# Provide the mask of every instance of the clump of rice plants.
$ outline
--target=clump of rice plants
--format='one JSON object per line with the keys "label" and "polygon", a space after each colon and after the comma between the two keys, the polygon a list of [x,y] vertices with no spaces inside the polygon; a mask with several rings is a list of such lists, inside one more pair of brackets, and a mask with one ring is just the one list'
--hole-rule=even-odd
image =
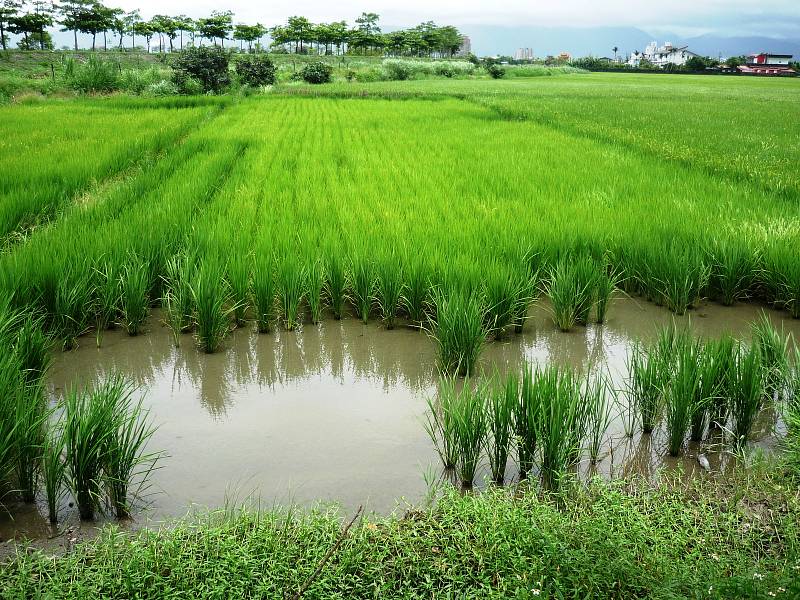
{"label": "clump of rice plants", "polygon": [[64,273],[62,278],[57,285],[54,298],[53,326],[57,337],[62,340],[62,346],[64,350],[71,350],[77,346],[77,339],[89,329],[89,317],[93,303],[92,285],[87,271],[78,266],[75,270]]}
{"label": "clump of rice plants", "polygon": [[783,411],[783,418],[787,431],[783,444],[784,455],[787,464],[797,476],[800,476],[800,348],[796,348],[794,355],[794,366]]}
{"label": "clump of rice plants", "polygon": [[22,322],[19,328],[14,345],[14,351],[26,382],[30,384],[38,382],[42,379],[51,362],[50,349],[51,341],[48,335],[42,329],[42,319],[28,315]]}
{"label": "clump of rice plants", "polygon": [[488,431],[486,446],[493,481],[498,485],[503,485],[509,455],[514,432],[514,418],[519,402],[519,378],[513,374],[506,378],[504,385],[491,388],[487,385],[488,395],[486,402],[488,411],[487,427]]}
{"label": "clump of rice plants", "polygon": [[253,275],[251,285],[252,301],[256,314],[256,320],[259,333],[268,333],[271,329],[272,324],[275,319],[276,305],[276,298],[277,294],[274,271],[272,261],[264,258],[263,262],[257,263]]}
{"label": "clump of rice plants", "polygon": [[472,386],[470,380],[465,380],[461,389],[456,395],[450,407],[452,414],[454,433],[454,439],[457,457],[456,468],[463,486],[467,488],[472,486],[485,442],[487,430],[486,395],[485,389],[483,385]]}
{"label": "clump of rice plants", "polygon": [[516,438],[518,462],[521,480],[529,475],[533,467],[536,449],[538,425],[541,408],[541,400],[534,385],[534,372],[531,366],[526,363],[523,370],[519,394],[519,401],[514,405],[513,422],[514,433]]}
{"label": "clump of rice plants", "polygon": [[452,406],[457,395],[455,378],[444,376],[439,379],[438,393],[435,398],[430,397],[427,399],[428,409],[427,418],[425,422],[425,428],[441,459],[445,469],[454,469],[458,459]]}
{"label": "clump of rice plants", "polygon": [[112,328],[115,324],[119,313],[121,300],[120,279],[113,263],[107,262],[100,268],[95,270],[96,283],[94,287],[94,293],[96,300],[96,331],[98,348],[101,342],[103,331]]}
{"label": "clump of rice plants", "polygon": [[286,257],[277,270],[276,286],[280,310],[285,329],[289,331],[295,330],[301,321],[300,310],[305,292],[305,270],[294,257]]}
{"label": "clump of rice plants", "polygon": [[158,455],[144,455],[145,444],[154,431],[140,402],[133,402],[134,386],[118,376],[112,376],[90,392],[71,389],[64,399],[64,441],[67,482],[73,494],[82,520],[92,520],[97,510],[101,509],[105,497],[117,516],[121,518],[129,515],[130,499],[129,488],[136,478],[144,484]]}
{"label": "clump of rice plants", "polygon": [[228,260],[226,272],[226,278],[230,290],[231,298],[233,322],[236,327],[240,327],[244,324],[247,312],[250,302],[250,258],[247,254],[234,253]]}
{"label": "clump of rice plants", "polygon": [[150,270],[149,265],[146,261],[133,257],[123,269],[121,276],[121,308],[122,326],[130,336],[137,336],[148,314],[149,300],[148,296],[150,285]]}
{"label": "clump of rice plants", "polygon": [[761,275],[762,282],[768,299],[777,307],[785,308],[794,319],[800,318],[800,253],[794,243],[785,241],[772,244],[765,251],[762,258],[764,265]]}
{"label": "clump of rice plants", "polygon": [[482,299],[478,294],[453,289],[447,296],[439,290],[436,297],[436,319],[433,325],[433,335],[438,344],[440,366],[446,372],[466,376],[471,375],[487,338],[487,332],[485,326]]}
{"label": "clump of rice plants", "polygon": [[579,459],[581,446],[587,427],[587,407],[580,389],[580,384],[571,370],[551,366],[540,371],[534,377],[534,394],[539,397],[540,414],[537,423],[537,442],[541,458],[541,474],[543,484],[550,489],[557,489],[570,467],[577,463]]}
{"label": "clump of rice plants", "polygon": [[607,397],[610,388],[607,382],[601,378],[592,380],[587,377],[581,390],[583,403],[585,408],[587,423],[587,447],[590,463],[594,465],[598,462],[602,445],[611,422],[611,403],[608,402]]}
{"label": "clump of rice plants", "polygon": [[665,385],[665,368],[662,355],[649,349],[640,343],[636,343],[633,347],[628,362],[628,393],[630,400],[635,407],[644,432],[651,433],[656,427],[662,415],[662,402]]}
{"label": "clump of rice plants", "polygon": [[324,305],[323,296],[326,280],[326,271],[324,263],[320,260],[314,260],[306,270],[306,285],[305,296],[306,296],[312,323],[317,324],[321,322],[322,318],[322,313]]}
{"label": "clump of rice plants", "polygon": [[191,286],[194,305],[195,325],[195,334],[198,345],[204,353],[213,353],[219,350],[230,328],[230,316],[232,311],[229,305],[229,288],[223,276],[223,271],[215,261],[207,261],[198,268]]}
{"label": "clump of rice plants", "polygon": [[561,331],[568,332],[578,323],[586,324],[593,303],[594,289],[594,265],[589,257],[582,257],[576,261],[565,257],[559,260],[550,270],[547,292],[552,304],[553,317],[556,325]]}
{"label": "clump of rice plants", "polygon": [[526,270],[516,274],[518,281],[515,287],[517,294],[512,307],[512,318],[515,333],[522,333],[524,325],[527,320],[530,307],[539,297],[540,289],[540,269]]}
{"label": "clump of rice plants", "polygon": [[752,329],[753,344],[759,353],[761,365],[763,370],[764,391],[769,399],[777,399],[778,395],[782,393],[787,381],[789,370],[788,353],[789,337],[782,331],[774,327],[766,313],[762,312],[760,318],[753,324]]}
{"label": "clump of rice plants", "polygon": [[364,324],[367,324],[371,310],[376,280],[374,265],[369,259],[365,258],[356,259],[351,262],[350,275],[349,277],[352,295],[352,300],[357,314]]}
{"label": "clump of rice plants", "polygon": [[343,264],[335,254],[329,258],[327,272],[325,291],[333,313],[335,321],[342,318],[345,304],[348,299],[347,290],[348,287],[347,274]]}
{"label": "clump of rice plants", "polygon": [[65,436],[62,422],[58,421],[47,429],[42,450],[41,463],[41,476],[44,486],[49,522],[55,525],[58,521],[58,510],[65,495],[66,477],[66,463],[63,455],[65,447]]}
{"label": "clump of rice plants", "polygon": [[13,460],[14,470],[13,475],[14,487],[21,495],[24,502],[34,503],[40,475],[42,449],[46,430],[47,410],[42,387],[39,382],[30,383],[25,381],[17,362],[13,361],[0,366],[0,370],[6,371],[6,380],[2,382],[3,408],[0,419],[11,421],[10,454]]}
{"label": "clump of rice plants", "polygon": [[758,256],[753,253],[750,246],[746,241],[736,240],[729,238],[721,238],[716,240],[712,252],[710,278],[710,285],[715,295],[724,306],[732,306],[735,302],[747,299],[755,283],[757,271]]}
{"label": "clump of rice plants", "polygon": [[594,286],[595,290],[595,319],[596,323],[601,324],[605,322],[609,303],[613,294],[619,283],[620,277],[619,273],[614,271],[609,265],[598,270],[596,276]]}
{"label": "clump of rice plants", "polygon": [[699,343],[679,336],[678,342],[674,347],[674,367],[670,381],[667,387],[665,396],[667,439],[668,451],[671,456],[677,456],[680,452],[691,424],[692,417],[701,398],[702,383],[701,378],[701,371],[698,365],[700,348]]}
{"label": "clump of rice plants", "polygon": [[94,393],[92,402],[110,405],[107,415],[111,420],[102,453],[103,478],[111,507],[118,518],[124,518],[130,515],[130,487],[135,480],[146,481],[159,455],[144,453],[146,445],[155,431],[148,417],[148,413],[143,408],[141,399],[136,401],[132,398],[136,390],[134,386],[120,377],[112,377]]}
{"label": "clump of rice plants", "polygon": [[404,302],[405,286],[405,279],[402,267],[395,256],[389,254],[381,258],[376,265],[375,290],[375,300],[383,322],[388,330],[394,329],[396,318]]}
{"label": "clump of rice plants", "polygon": [[765,386],[761,352],[755,345],[745,350],[740,343],[732,374],[729,392],[730,396],[730,412],[732,423],[733,442],[735,447],[740,448],[744,447],[748,440],[765,394]]}
{"label": "clump of rice plants", "polygon": [[92,520],[96,511],[101,507],[103,495],[102,476],[103,454],[107,438],[112,435],[112,420],[108,403],[94,401],[93,396],[73,388],[67,392],[64,402],[64,410],[65,418],[64,427],[66,474],[68,484],[72,493],[82,520]]}
{"label": "clump of rice plants", "polygon": [[187,332],[192,328],[192,305],[193,301],[191,285],[192,269],[189,258],[185,255],[175,255],[168,259],[165,264],[164,287],[162,306],[165,312],[166,322],[173,335],[173,340],[176,347],[180,345],[180,334]]}
{"label": "clump of rice plants", "polygon": [[707,359],[713,361],[713,367],[708,375],[709,380],[706,384],[707,388],[711,390],[712,395],[709,407],[709,426],[722,428],[726,426],[729,408],[729,400],[732,374],[737,356],[737,345],[732,336],[726,334],[718,339],[707,342],[705,348]]}
{"label": "clump of rice plants", "polygon": [[[670,310],[679,315],[685,314],[686,310],[698,304],[707,288],[710,274],[710,268],[699,254],[691,250],[678,250],[673,247],[672,252],[660,255],[655,266],[661,286],[664,303]],[[656,261],[656,254],[652,257]]]}
{"label": "clump of rice plants", "polygon": [[522,312],[522,307],[516,304],[525,304],[527,313],[527,303],[524,297],[523,282],[512,270],[501,264],[494,264],[487,268],[484,277],[484,294],[486,305],[486,330],[496,338],[501,337],[505,328],[513,323],[516,309],[517,313]]}
{"label": "clump of rice plants", "polygon": [[405,283],[404,306],[411,322],[421,328],[428,317],[427,313],[431,299],[431,286],[429,277],[430,269],[428,262],[423,256],[416,256],[407,263],[407,267],[404,271],[406,283]]}

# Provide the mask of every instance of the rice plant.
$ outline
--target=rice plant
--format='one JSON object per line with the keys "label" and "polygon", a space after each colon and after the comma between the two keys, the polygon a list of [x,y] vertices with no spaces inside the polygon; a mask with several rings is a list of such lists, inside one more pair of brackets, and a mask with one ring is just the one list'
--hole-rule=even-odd
{"label": "rice plant", "polygon": [[67,393],[64,400],[64,442],[67,483],[75,500],[81,520],[92,520],[97,510],[101,508],[103,499],[103,455],[107,440],[113,433],[112,407],[106,402],[95,402],[93,395],[72,387]]}
{"label": "rice plant", "polygon": [[670,310],[679,315],[684,315],[687,309],[698,304],[707,288],[710,275],[710,268],[697,253],[691,250],[677,250],[673,244],[671,255],[664,256],[657,264],[658,278],[661,283],[664,303]]}
{"label": "rice plant", "polygon": [[456,397],[456,380],[452,377],[444,376],[439,379],[437,398],[428,397],[427,401],[428,409],[424,426],[439,455],[445,469],[454,469],[458,459],[455,435],[455,428],[454,415],[452,407]]}
{"label": "rice plant", "polygon": [[762,312],[761,316],[752,326],[753,345],[760,354],[760,361],[763,371],[764,390],[768,399],[776,399],[784,390],[790,369],[788,360],[789,354],[789,337],[782,331],[774,327],[766,313]]}
{"label": "rice plant", "polygon": [[512,308],[512,318],[515,333],[522,333],[524,325],[528,318],[528,314],[530,307],[539,297],[541,281],[540,280],[540,269],[535,269],[522,271],[516,274],[518,281],[514,287],[517,291]]}
{"label": "rice plant", "polygon": [[486,328],[489,334],[497,338],[501,337],[505,328],[513,323],[516,309],[518,314],[523,309],[516,304],[525,304],[527,313],[527,304],[524,297],[523,282],[512,270],[503,265],[494,264],[488,267],[485,272],[484,281],[484,294],[486,306]]}
{"label": "rice plant", "polygon": [[603,378],[592,380],[587,377],[581,390],[582,400],[585,407],[587,423],[587,447],[590,463],[595,465],[598,461],[608,428],[612,422],[611,409],[612,404],[608,402],[607,396],[611,388]]}
{"label": "rice plant", "polygon": [[50,354],[51,339],[42,329],[42,319],[28,315],[22,322],[17,333],[14,345],[14,353],[17,358],[26,382],[30,384],[40,382],[52,361]]}
{"label": "rice plant", "polygon": [[783,411],[783,419],[786,426],[787,432],[782,444],[785,458],[787,464],[796,476],[800,476],[800,348],[796,348],[794,354],[794,367]]}
{"label": "rice plant", "polygon": [[513,420],[513,427],[517,445],[517,457],[521,479],[527,477],[533,468],[536,449],[539,418],[542,410],[540,397],[534,385],[534,370],[527,362],[524,366],[520,385],[518,402],[514,405]]}
{"label": "rice plant", "polygon": [[71,350],[77,346],[77,338],[88,330],[93,303],[92,287],[88,271],[75,273],[69,272],[64,274],[56,287],[54,301],[53,327],[56,336],[62,340],[62,346],[64,350]]}
{"label": "rice plant", "polygon": [[730,390],[730,412],[732,423],[733,445],[738,448],[744,447],[748,440],[765,394],[764,368],[762,364],[762,355],[757,346],[752,346],[747,350],[740,344],[732,375]]}
{"label": "rice plant", "polygon": [[325,291],[335,319],[339,321],[342,317],[345,304],[348,299],[347,288],[348,288],[347,273],[342,263],[335,254],[328,259],[326,283]]}
{"label": "rice plant", "polygon": [[699,343],[691,341],[678,343],[674,348],[674,369],[665,394],[666,421],[668,453],[672,456],[676,456],[680,453],[690,427],[693,415],[699,402],[703,401],[701,394],[702,388],[701,371],[698,365],[699,355]]}
{"label": "rice plant", "polygon": [[543,484],[550,489],[557,489],[569,469],[578,462],[582,443],[587,429],[587,408],[576,377],[571,371],[551,366],[536,373],[533,383],[534,393],[539,399],[540,412],[536,436],[541,459],[541,474]]}
{"label": "rice plant", "polygon": [[362,258],[351,262],[349,278],[350,282],[352,296],[351,298],[357,314],[364,324],[367,324],[372,307],[372,303],[376,281],[375,271],[373,263],[368,258]]}
{"label": "rice plant", "polygon": [[452,402],[451,407],[454,430],[454,439],[457,457],[456,470],[463,486],[468,488],[472,486],[485,442],[487,431],[486,393],[484,386],[480,385],[473,386],[469,380],[465,380],[463,386]]}
{"label": "rice plant", "polygon": [[731,306],[738,301],[744,300],[749,297],[754,286],[757,272],[758,257],[752,252],[752,245],[749,240],[736,240],[725,238],[720,238],[715,240],[712,251],[710,279],[710,285],[722,304],[726,306]]}
{"label": "rice plant", "polygon": [[547,287],[547,293],[551,301],[554,321],[556,325],[561,331],[568,332],[577,324],[587,322],[592,305],[594,290],[594,277],[593,264],[588,257],[582,257],[576,261],[566,258],[560,259],[552,268],[549,274],[549,281]]}
{"label": "rice plant", "polygon": [[252,303],[256,313],[257,328],[260,333],[267,333],[271,330],[272,324],[276,317],[276,302],[277,292],[274,272],[272,262],[266,259],[264,262],[256,264],[251,283]]}
{"label": "rice plant", "polygon": [[709,425],[713,427],[724,428],[727,422],[732,374],[735,364],[737,352],[737,345],[732,336],[726,334],[718,339],[707,342],[705,352],[709,359],[715,363],[710,375],[711,381],[705,385],[711,388],[713,395],[710,402],[710,409]]}
{"label": "rice plant", "polygon": [[327,275],[324,263],[320,260],[314,260],[306,270],[306,286],[305,295],[308,305],[312,324],[317,324],[321,322],[324,303],[323,297],[324,293]]}
{"label": "rice plant", "polygon": [[119,519],[129,516],[131,499],[130,488],[134,482],[144,485],[160,455],[145,453],[146,444],[155,431],[142,404],[142,400],[133,400],[136,387],[117,376],[111,378],[95,391],[92,399],[94,403],[110,405],[109,414],[110,421],[108,434],[104,439],[102,458],[103,478],[111,508]]}
{"label": "rice plant", "polygon": [[467,377],[472,374],[487,337],[482,300],[478,294],[459,291],[454,291],[446,296],[440,291],[436,294],[436,319],[433,325],[433,335],[438,344],[439,362],[443,371]]}
{"label": "rice plant", "polygon": [[14,418],[13,451],[15,462],[15,487],[20,493],[24,502],[31,503],[35,501],[41,470],[41,460],[46,428],[47,412],[43,391],[40,383],[26,383],[22,382],[17,388],[12,400],[15,404]]}
{"label": "rice plant", "polygon": [[121,310],[122,326],[130,336],[138,335],[148,314],[149,300],[148,296],[150,285],[150,270],[149,265],[146,261],[133,257],[124,267],[121,274],[120,286],[121,294]]}
{"label": "rice plant", "polygon": [[174,255],[166,261],[165,269],[162,304],[165,314],[165,320],[173,335],[173,342],[177,348],[180,344],[180,335],[190,330],[192,326],[192,306],[193,302],[191,285],[192,271],[192,266],[186,255]]}
{"label": "rice plant", "polygon": [[619,273],[614,271],[610,266],[598,270],[595,281],[595,321],[599,324],[605,323],[609,303],[615,290],[619,284],[620,278]]}
{"label": "rice plant", "polygon": [[422,328],[428,317],[428,311],[431,300],[430,267],[423,256],[416,256],[408,261],[407,267],[404,271],[406,281],[404,299],[404,305],[411,323]]}
{"label": "rice plant", "polygon": [[236,327],[240,327],[244,324],[250,301],[250,266],[251,262],[250,257],[246,254],[234,253],[228,260],[226,272],[226,279],[230,290],[231,298],[233,322]]}
{"label": "rice plant", "polygon": [[295,330],[301,321],[301,307],[306,289],[305,280],[305,270],[294,257],[286,257],[277,270],[276,285],[279,307],[284,326],[287,331]]}
{"label": "rice plant", "polygon": [[404,303],[405,285],[405,278],[402,267],[397,258],[391,254],[387,254],[379,259],[375,267],[376,272],[375,283],[375,303],[380,313],[383,322],[388,330],[394,329],[396,317]]}
{"label": "rice plant", "polygon": [[97,302],[96,311],[96,325],[98,348],[102,339],[103,332],[115,326],[120,309],[121,299],[120,279],[113,262],[105,262],[101,268],[95,269],[95,277],[97,281],[94,287],[94,293]]}
{"label": "rice plant", "polygon": [[632,348],[628,363],[628,395],[632,404],[636,408],[644,433],[651,433],[656,427],[661,418],[663,409],[663,396],[666,385],[663,357],[655,351],[650,351],[641,343],[637,341]]}
{"label": "rice plant", "polygon": [[[514,418],[519,402],[519,378],[512,374],[506,378],[504,385],[487,386],[488,432],[486,444],[489,463],[493,481],[498,485],[503,485],[514,432]],[[494,383],[499,379],[495,374]]]}
{"label": "rice plant", "polygon": [[65,443],[66,439],[64,433],[63,422],[59,420],[48,427],[43,444],[41,462],[41,478],[43,483],[48,512],[48,519],[51,524],[56,524],[58,520],[58,511],[66,492],[66,463],[64,457]]}
{"label": "rice plant", "polygon": [[229,288],[223,277],[223,271],[215,261],[208,261],[200,266],[195,275],[191,285],[192,296],[194,305],[195,331],[196,340],[201,350],[206,353],[213,353],[219,350],[230,329],[232,309],[229,304],[230,295]]}

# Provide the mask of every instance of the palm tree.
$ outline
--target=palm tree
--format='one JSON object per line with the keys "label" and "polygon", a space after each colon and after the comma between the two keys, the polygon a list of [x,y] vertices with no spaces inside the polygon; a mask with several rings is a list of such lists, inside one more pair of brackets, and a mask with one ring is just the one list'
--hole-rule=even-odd
{"label": "palm tree", "polygon": [[612,49],[612,50],[614,53],[614,61],[617,62],[617,53],[619,49],[616,45]]}

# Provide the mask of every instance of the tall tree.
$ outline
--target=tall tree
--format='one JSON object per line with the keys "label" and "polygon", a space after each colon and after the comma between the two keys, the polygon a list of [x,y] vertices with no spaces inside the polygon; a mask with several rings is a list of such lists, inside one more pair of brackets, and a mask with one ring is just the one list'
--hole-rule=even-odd
{"label": "tall tree", "polygon": [[183,42],[183,33],[190,33],[192,42],[194,39],[194,33],[196,29],[196,24],[194,20],[187,16],[182,14],[174,18],[179,33],[180,43],[180,49],[183,50],[184,43]]}
{"label": "tall tree", "polygon": [[121,18],[125,29],[125,33],[131,35],[131,50],[135,49],[136,25],[142,21],[139,10],[137,9],[128,13],[127,13]]}
{"label": "tall tree", "polygon": [[211,16],[207,18],[202,18],[198,20],[198,30],[202,38],[205,37],[211,39],[216,46],[216,39],[219,38],[223,48],[224,46],[224,41],[228,36],[232,28],[232,19],[233,13],[230,11],[213,11]]}
{"label": "tall tree", "polygon": [[17,17],[22,7],[22,3],[16,0],[0,0],[0,43],[5,52],[7,49],[7,39],[6,32],[9,31],[10,24],[13,19]]}

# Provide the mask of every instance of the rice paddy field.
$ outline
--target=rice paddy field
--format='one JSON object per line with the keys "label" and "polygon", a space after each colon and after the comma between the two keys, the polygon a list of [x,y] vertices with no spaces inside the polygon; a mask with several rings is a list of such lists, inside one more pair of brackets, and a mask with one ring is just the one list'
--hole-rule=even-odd
{"label": "rice paddy field", "polygon": [[[120,97],[41,101],[0,106],[0,291],[1,391],[0,463],[5,490],[0,538],[33,541],[46,552],[69,553],[51,574],[45,554],[15,557],[0,573],[11,597],[34,597],[45,588],[60,598],[91,589],[95,595],[159,597],[188,559],[173,549],[197,544],[194,559],[231,534],[275,550],[282,576],[235,576],[241,596],[265,596],[284,585],[320,597],[372,597],[402,581],[403,596],[554,597],[754,597],[786,590],[800,564],[796,476],[800,457],[800,170],[800,84],[797,80],[626,74],[566,74],[552,77],[277,86],[257,96],[142,99]],[[572,564],[596,564],[595,551],[567,533],[577,524],[598,545],[603,528],[621,528],[609,556],[632,544],[650,548],[596,581],[577,571],[554,577],[556,547],[573,549]],[[510,535],[527,518],[552,527],[549,542],[527,540],[522,563],[492,535]],[[481,527],[497,518],[495,534],[476,529],[459,547],[481,558],[478,564],[446,546],[450,527]],[[222,509],[220,520],[175,525],[165,533],[148,531],[194,510]],[[154,557],[126,547],[126,576],[112,576],[116,552],[127,543],[153,549]],[[360,570],[371,535],[382,553],[378,572]],[[688,527],[675,537],[672,524],[702,513],[703,545]],[[244,501],[301,508],[287,513],[230,509]],[[443,551],[451,558],[429,570],[409,558]],[[377,515],[342,529],[359,505]],[[222,566],[245,560],[230,548],[215,557]],[[694,552],[702,557],[670,574],[669,564]],[[301,558],[277,551],[286,532]],[[128,577],[142,567],[159,575],[136,584]],[[328,545],[341,553],[320,576]],[[103,528],[111,520],[141,534],[124,534]],[[337,503],[341,510],[306,511],[321,501]],[[414,536],[442,541],[432,548],[416,548]],[[664,534],[660,550],[643,541]],[[625,572],[639,561],[647,566],[635,576]]]}

